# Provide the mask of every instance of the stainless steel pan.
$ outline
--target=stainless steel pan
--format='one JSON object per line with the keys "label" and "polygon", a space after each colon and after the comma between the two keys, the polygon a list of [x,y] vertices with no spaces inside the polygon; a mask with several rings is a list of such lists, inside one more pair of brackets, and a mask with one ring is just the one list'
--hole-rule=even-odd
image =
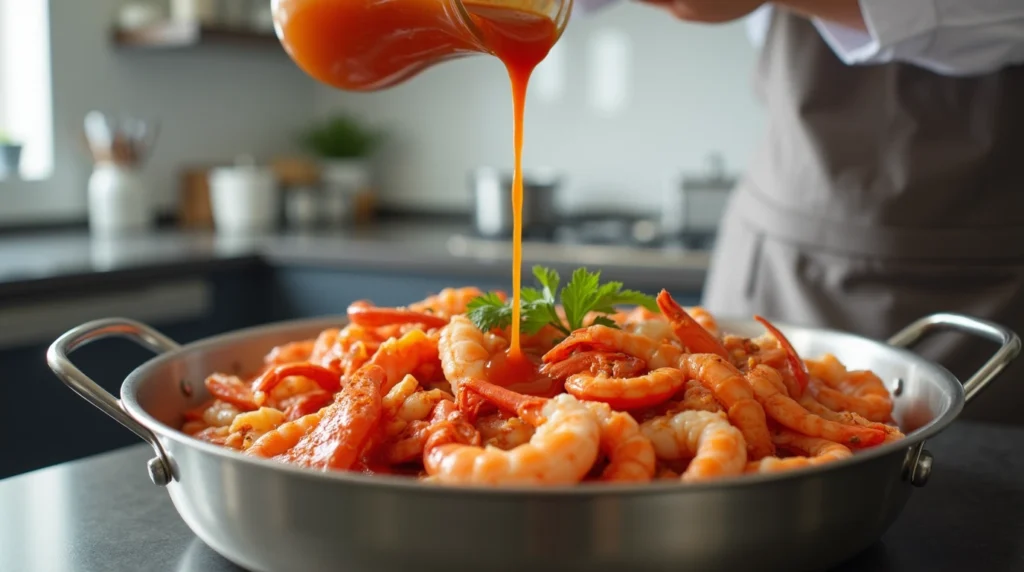
{"label": "stainless steel pan", "polygon": [[[626,486],[596,484],[561,488],[450,488],[394,477],[319,472],[253,458],[191,438],[177,431],[184,411],[207,399],[203,380],[211,371],[251,371],[272,346],[307,337],[344,322],[340,319],[303,320],[244,330],[181,346],[143,324],[123,319],[99,320],[71,330],[54,342],[47,355],[49,366],[72,389],[152,445],[156,454],[147,467],[154,484],[165,486],[179,514],[198,537],[228,559],[253,571],[390,570],[615,570],[815,570],[834,566],[875,543],[899,514],[914,487],[926,484],[933,461],[923,444],[940,430],[1020,352],[1020,338],[1002,326],[959,315],[938,314],[916,321],[884,344],[836,331],[779,326],[806,357],[832,352],[851,368],[870,368],[887,381],[894,396],[894,415],[908,434],[907,438],[819,468],[776,475],[745,477],[693,485],[664,482]],[[161,354],[135,370],[123,384],[120,401],[107,393],[69,362],[68,355],[82,345],[110,336],[127,337]],[[993,357],[962,386],[947,370],[905,350],[931,331],[950,328],[1000,344]],[[757,323],[721,322],[724,330],[755,335],[762,331]]]}

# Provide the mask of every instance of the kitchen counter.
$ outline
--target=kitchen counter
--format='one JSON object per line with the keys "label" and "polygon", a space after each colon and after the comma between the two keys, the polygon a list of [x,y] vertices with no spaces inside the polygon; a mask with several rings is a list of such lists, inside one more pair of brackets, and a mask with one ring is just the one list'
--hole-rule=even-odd
{"label": "kitchen counter", "polygon": [[[148,482],[144,465],[151,455],[147,445],[139,445],[0,481],[0,570],[26,572],[239,571],[193,535],[175,511],[166,492]],[[900,518],[877,544],[836,570],[843,571],[937,572],[971,570],[1001,571],[1024,570],[1024,429],[957,422],[927,446],[936,458],[932,477],[925,487],[915,491]]]}
{"label": "kitchen counter", "polygon": [[[457,278],[461,275],[502,278],[511,276],[511,243],[477,239],[465,234],[466,226],[446,222],[432,223],[415,220],[382,222],[370,226],[329,232],[272,234],[240,237],[222,236],[207,232],[166,231],[115,240],[95,239],[86,232],[59,232],[0,236],[0,295],[24,292],[55,285],[63,287],[83,279],[103,279],[117,273],[142,273],[169,268],[264,262],[273,265],[300,265],[386,272],[400,271]],[[628,286],[670,284],[674,287],[700,290],[708,263],[708,252],[669,247],[657,248],[553,244],[526,242],[524,246],[524,268],[540,263],[568,273],[580,265],[603,269],[606,278],[624,280]]]}

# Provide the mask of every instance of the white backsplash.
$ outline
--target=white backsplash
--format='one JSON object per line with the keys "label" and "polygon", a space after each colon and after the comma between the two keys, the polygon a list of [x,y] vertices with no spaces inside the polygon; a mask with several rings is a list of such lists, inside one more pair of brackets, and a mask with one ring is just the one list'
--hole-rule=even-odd
{"label": "white backsplash", "polygon": [[[752,152],[764,119],[753,92],[752,79],[758,53],[748,40],[742,22],[712,26],[682,23],[661,10],[631,2],[613,6],[591,16],[575,17],[551,57],[536,71],[528,97],[525,132],[524,167],[556,167],[568,175],[562,206],[568,209],[606,207],[657,209],[663,204],[662,194],[685,171],[702,170],[709,152],[720,152],[731,171],[744,168]],[[468,207],[467,171],[479,165],[512,166],[512,111],[507,75],[499,61],[482,55],[442,64],[395,88],[370,94],[342,93],[327,87],[317,87],[315,111],[322,115],[338,108],[359,114],[390,132],[391,138],[379,157],[378,182],[384,204],[457,211]]]}

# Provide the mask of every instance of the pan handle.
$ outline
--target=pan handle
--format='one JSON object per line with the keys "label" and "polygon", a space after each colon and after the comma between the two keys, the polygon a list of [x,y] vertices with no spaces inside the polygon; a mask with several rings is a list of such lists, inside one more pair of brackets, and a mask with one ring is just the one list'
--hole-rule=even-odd
{"label": "pan handle", "polygon": [[125,411],[120,401],[80,371],[69,359],[69,354],[84,345],[104,338],[121,337],[132,341],[159,354],[175,350],[181,347],[177,343],[144,324],[124,318],[111,318],[89,322],[68,331],[51,344],[47,352],[47,362],[52,371],[71,389],[93,405],[129,429],[153,447],[157,457],[150,460],[147,466],[150,478],[155,485],[164,486],[173,479],[173,465],[155,435]]}
{"label": "pan handle", "polygon": [[[953,313],[937,313],[919,319],[907,326],[888,340],[888,344],[896,347],[907,348],[914,345],[930,333],[945,330],[953,330],[977,336],[997,343],[1001,346],[986,363],[963,383],[966,403],[968,402],[985,388],[1021,352],[1021,341],[1017,334],[1007,328],[989,321]],[[919,487],[924,486],[930,476],[932,464],[932,455],[924,449],[924,441],[909,450],[904,464],[906,476],[912,484]]]}
{"label": "pan handle", "polygon": [[1021,341],[1017,334],[1007,328],[989,321],[953,313],[937,313],[919,319],[907,326],[888,340],[889,345],[905,348],[914,345],[929,333],[942,330],[953,330],[977,336],[1001,344],[996,352],[982,367],[963,383],[966,403],[981,392],[1021,352]]}

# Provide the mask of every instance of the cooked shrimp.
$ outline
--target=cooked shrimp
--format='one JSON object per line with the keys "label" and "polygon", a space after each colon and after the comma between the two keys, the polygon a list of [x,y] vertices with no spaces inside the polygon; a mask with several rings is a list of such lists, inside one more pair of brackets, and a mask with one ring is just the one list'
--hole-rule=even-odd
{"label": "cooked shrimp", "polygon": [[644,336],[660,342],[673,342],[678,343],[678,339],[672,327],[664,317],[657,313],[653,312],[642,306],[638,306],[630,312],[617,314],[613,319],[622,329],[628,332]]}
{"label": "cooked shrimp", "polygon": [[274,348],[265,356],[264,363],[268,365],[277,365],[285,363],[303,362],[308,360],[315,346],[316,340],[305,340],[301,341],[288,343]]}
{"label": "cooked shrimp", "polygon": [[515,416],[508,417],[499,413],[478,418],[474,425],[480,433],[481,440],[483,445],[496,447],[505,450],[509,450],[528,442],[535,432],[535,428]]}
{"label": "cooked shrimp", "polygon": [[595,415],[588,407],[570,395],[562,394],[550,399],[530,398],[485,382],[467,382],[473,391],[481,392],[489,399],[496,399],[506,406],[515,405],[521,418],[535,426],[536,430],[529,442],[507,451],[498,448],[459,444],[435,444],[426,448],[424,454],[424,466],[430,476],[439,483],[556,485],[578,483],[585,477],[597,458],[600,444],[600,427]]}
{"label": "cooked shrimp", "polygon": [[191,435],[195,438],[217,445],[227,447],[232,449],[241,450],[243,446],[243,437],[241,433],[235,433],[230,431],[228,427],[209,427]]}
{"label": "cooked shrimp", "polygon": [[763,317],[755,315],[754,319],[762,324],[786,353],[790,377],[783,376],[783,380],[786,384],[787,390],[790,397],[797,399],[803,394],[807,387],[810,377],[805,364],[787,338],[776,327]]}
{"label": "cooked shrimp", "polygon": [[392,338],[384,342],[370,360],[368,364],[381,367],[385,372],[385,380],[382,390],[385,394],[406,376],[418,369],[423,365],[438,362],[439,358],[438,342],[419,329],[414,329],[399,338]]}
{"label": "cooked shrimp", "polygon": [[243,413],[234,418],[229,428],[229,432],[241,434],[243,440],[242,445],[243,449],[252,445],[254,441],[264,434],[276,428],[285,422],[286,418],[284,413],[276,409],[262,406],[259,410]]}
{"label": "cooked shrimp", "polygon": [[[462,288],[445,288],[438,293],[416,303],[410,304],[406,309],[416,312],[433,314],[439,317],[447,319],[455,315],[463,314],[467,311],[469,302],[485,293],[478,288],[474,287],[464,287]],[[496,293],[502,300],[506,299],[503,293]]]}
{"label": "cooked shrimp", "polygon": [[408,423],[402,432],[386,443],[378,453],[386,463],[393,465],[406,463],[422,457],[429,439],[434,438],[434,443],[459,443],[476,445],[480,443],[480,434],[467,421],[451,400],[441,400],[428,415],[429,419],[414,420]]}
{"label": "cooked shrimp", "polygon": [[685,372],[675,368],[667,367],[654,370],[644,375],[630,378],[607,377],[602,374],[596,375],[586,372],[570,376],[565,382],[565,391],[582,400],[603,402],[617,409],[634,409],[652,406],[670,399],[685,384]]}
{"label": "cooked shrimp", "polygon": [[715,399],[725,407],[729,419],[742,433],[748,449],[748,458],[757,459],[774,454],[764,409],[754,398],[754,392],[750,384],[738,370],[725,359],[715,354],[689,354],[684,360],[688,377],[697,379],[714,395]]}
{"label": "cooked shrimp", "polygon": [[[812,383],[810,389],[815,398],[824,405],[834,410],[842,410],[854,412],[872,421],[885,422],[891,420],[892,408],[892,397],[880,378],[871,372],[862,370],[848,371],[833,355],[826,355],[820,361],[824,367],[815,368],[825,370],[823,376],[816,378],[822,383]],[[814,360],[808,360],[808,364],[816,364]],[[837,371],[843,371],[840,376]]]}
{"label": "cooked shrimp", "polygon": [[711,353],[727,358],[729,355],[721,341],[705,329],[674,300],[667,290],[662,290],[657,297],[659,307],[672,326],[678,338],[687,348],[691,353]]}
{"label": "cooked shrimp", "polygon": [[431,412],[441,401],[454,399],[452,395],[439,389],[417,391],[405,399],[396,413],[396,418],[406,422],[426,419],[431,413]]}
{"label": "cooked shrimp", "polygon": [[272,367],[259,376],[253,383],[254,402],[259,405],[265,403],[268,393],[284,379],[293,376],[302,376],[313,381],[328,393],[334,393],[340,390],[340,375],[335,371],[309,363],[289,363]]}
{"label": "cooked shrimp", "polygon": [[654,447],[650,440],[641,432],[638,424],[629,414],[612,410],[606,403],[589,402],[585,403],[596,416],[600,431],[600,449],[607,458],[608,463],[599,479],[606,481],[643,482],[650,481],[654,475],[656,462]]}
{"label": "cooked shrimp", "polygon": [[742,433],[732,425],[724,413],[713,413],[702,411],[685,411],[669,417],[661,417],[650,420],[641,425],[641,432],[651,440],[658,458],[670,460],[692,457],[691,462],[680,478],[685,481],[694,481],[741,474],[747,462],[747,448]]}
{"label": "cooked shrimp", "polygon": [[249,455],[268,458],[275,457],[284,453],[294,446],[306,435],[318,425],[322,417],[322,411],[307,415],[296,420],[287,422],[264,434],[259,438],[244,452]]}
{"label": "cooked shrimp", "polygon": [[596,351],[626,354],[644,360],[650,370],[678,366],[681,351],[674,345],[653,340],[644,336],[601,325],[594,325],[573,332],[564,340],[553,348],[543,356],[543,363],[548,364],[564,361],[578,351]]}
{"label": "cooked shrimp", "polygon": [[332,402],[334,397],[332,394],[322,391],[317,391],[295,396],[281,401],[279,405],[283,410],[287,420],[292,421],[309,414],[318,411]]}
{"label": "cooked shrimp", "polygon": [[544,374],[556,379],[564,379],[574,374],[586,372],[593,374],[603,374],[610,377],[625,378],[637,376],[648,370],[646,361],[622,352],[583,351],[575,353],[561,361],[544,365],[541,369]]}
{"label": "cooked shrimp", "polygon": [[850,449],[838,443],[825,439],[803,435],[789,431],[782,430],[772,438],[778,446],[802,452],[806,456],[782,458],[768,457],[748,464],[745,471],[750,472],[766,473],[797,469],[826,463],[851,457],[853,453]]}
{"label": "cooked shrimp", "polygon": [[686,312],[702,327],[713,336],[717,338],[720,334],[718,323],[711,313],[704,308],[696,305],[695,307],[685,308]]}
{"label": "cooked shrimp", "polygon": [[481,332],[465,315],[452,316],[450,323],[440,331],[438,350],[443,371],[452,388],[452,392],[463,411],[475,416],[474,411],[481,401],[478,395],[468,394],[462,391],[462,386],[468,381],[482,381],[487,379],[487,365],[492,355],[503,349],[507,344],[503,339],[493,334]]}
{"label": "cooked shrimp", "polygon": [[680,403],[681,410],[693,410],[713,412],[723,411],[722,406],[716,401],[712,392],[697,379],[690,379],[685,383],[683,397]]}
{"label": "cooked shrimp", "polygon": [[385,371],[377,366],[366,366],[358,371],[338,394],[333,404],[323,410],[322,418],[315,428],[302,436],[295,445],[279,456],[282,460],[319,469],[348,470],[353,466],[380,420],[382,399],[380,389],[385,377]]}
{"label": "cooked shrimp", "polygon": [[[565,390],[579,399],[604,402],[617,409],[636,409],[661,403],[672,397],[682,386],[685,381],[685,374],[678,369],[681,354],[679,348],[667,343],[660,343],[643,336],[603,326],[597,325],[574,332],[544,356],[545,366],[541,367],[544,373],[557,372],[578,367],[576,355],[592,355],[607,352],[643,361],[651,371],[644,375],[629,377],[619,377],[608,374],[614,373],[615,367],[601,367],[595,358],[591,360],[593,367],[589,370],[569,376],[565,383]],[[621,367],[619,371],[632,372],[640,369],[639,364],[634,362]],[[561,367],[564,362],[570,362],[569,366]]]}
{"label": "cooked shrimp", "polygon": [[365,301],[358,301],[353,303],[348,307],[347,312],[350,322],[361,326],[372,327],[387,326],[399,324],[421,324],[428,328],[437,328],[444,327],[448,322],[447,318],[424,312],[419,312],[401,308],[386,308],[376,307]]}
{"label": "cooked shrimp", "polygon": [[763,365],[758,365],[746,374],[757,399],[763,406],[769,417],[788,428],[808,436],[819,437],[854,447],[862,448],[880,444],[885,438],[885,434],[878,430],[866,427],[846,425],[825,419],[808,411],[797,402],[785,394],[782,377],[777,370]]}
{"label": "cooked shrimp", "polygon": [[253,392],[239,377],[216,373],[207,377],[204,382],[207,389],[214,398],[231,404],[243,411],[251,411],[258,408]]}
{"label": "cooked shrimp", "polygon": [[[808,411],[828,420],[850,425],[858,425],[882,431],[886,435],[883,443],[901,439],[905,436],[898,427],[880,422],[873,422],[854,412],[848,411],[837,412],[823,405],[812,397],[813,391],[801,397],[800,404]],[[812,380],[812,385],[816,382]]]}
{"label": "cooked shrimp", "polygon": [[207,426],[218,427],[223,427],[230,426],[233,421],[242,411],[235,405],[231,403],[217,399],[212,402],[208,407],[204,409],[201,415],[201,419]]}

